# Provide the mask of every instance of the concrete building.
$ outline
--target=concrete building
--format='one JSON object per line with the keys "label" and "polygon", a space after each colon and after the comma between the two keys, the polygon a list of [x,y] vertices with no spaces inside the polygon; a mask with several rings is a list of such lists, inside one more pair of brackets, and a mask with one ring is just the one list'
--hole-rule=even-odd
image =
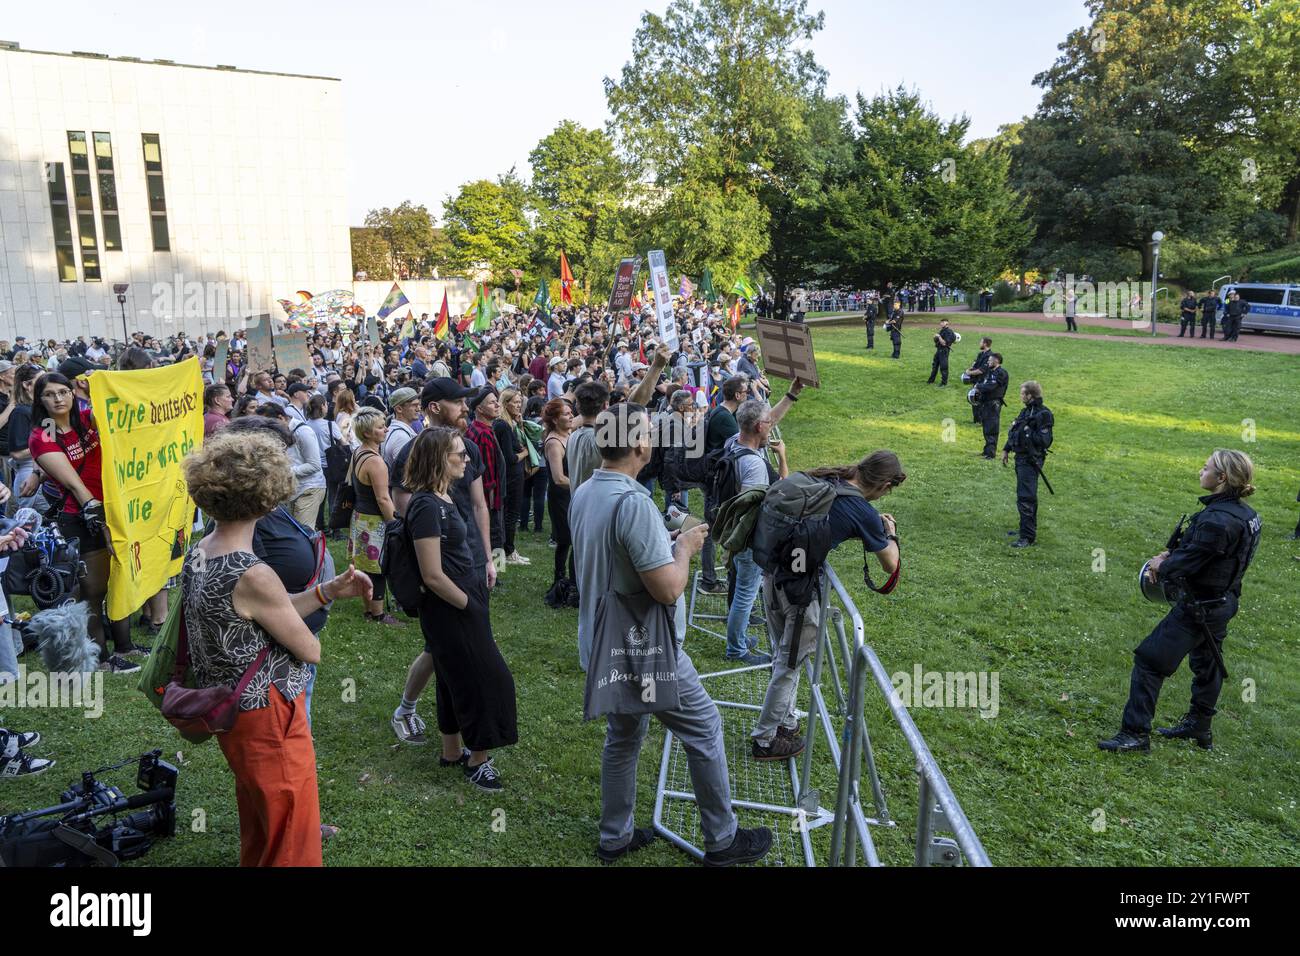
{"label": "concrete building", "polygon": [[238,328],[246,316],[280,311],[275,301],[302,289],[319,292],[353,285],[346,199],[346,143],[341,84],[334,79],[81,53],[23,51],[16,43],[0,42],[0,339],[27,337],[123,336],[123,308],[113,287],[125,284],[125,326],[154,336]]}

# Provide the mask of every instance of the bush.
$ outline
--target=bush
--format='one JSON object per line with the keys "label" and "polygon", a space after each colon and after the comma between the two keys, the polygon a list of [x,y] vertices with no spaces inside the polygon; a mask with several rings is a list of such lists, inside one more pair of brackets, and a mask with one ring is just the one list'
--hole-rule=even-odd
{"label": "bush", "polygon": [[1181,270],[1186,284],[1199,291],[1207,290],[1214,280],[1226,274],[1235,280],[1270,282],[1285,281],[1300,277],[1300,243],[1260,252],[1248,253],[1230,257],[1218,257],[1186,266]]}

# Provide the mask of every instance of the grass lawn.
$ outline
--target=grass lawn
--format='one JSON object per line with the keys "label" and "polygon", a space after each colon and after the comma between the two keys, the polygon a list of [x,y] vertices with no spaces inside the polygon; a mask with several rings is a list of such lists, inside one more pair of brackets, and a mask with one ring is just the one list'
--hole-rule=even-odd
{"label": "grass lawn", "polygon": [[[916,708],[911,712],[996,865],[1295,865],[1300,863],[1300,777],[1296,730],[1300,717],[1295,545],[1281,539],[1295,526],[1300,469],[1300,419],[1295,412],[1296,361],[1290,356],[1004,335],[997,341],[1014,384],[1037,378],[1056,417],[1056,442],[1046,468],[1058,494],[1041,491],[1039,544],[1022,552],[1010,550],[1004,532],[1016,525],[1013,472],[976,457],[982,443],[956,375],[976,351],[970,338],[953,350],[954,382],[944,389],[925,384],[932,353],[926,336],[907,336],[901,362],[863,349],[861,327],[813,327],[824,389],[808,392],[782,426],[795,467],[848,462],[879,446],[897,451],[910,477],[883,505],[898,518],[904,561],[903,583],[889,598],[872,595],[862,583],[860,549],[847,544],[832,559],[865,618],[867,636],[888,671],[996,671],[1000,709],[991,720],[972,710]],[[435,747],[401,747],[387,725],[410,661],[422,644],[414,621],[399,631],[363,623],[356,609],[341,609],[328,624],[313,705],[323,819],[343,829],[325,851],[327,865],[588,865],[596,836],[602,724],[581,722],[581,680],[575,649],[576,611],[552,612],[540,602],[551,576],[547,535],[528,533],[520,542],[533,565],[509,570],[493,600],[494,631],[517,681],[521,743],[496,757],[508,790],[494,799],[469,790],[457,771],[437,769]],[[1134,649],[1162,613],[1136,596],[1135,577],[1144,559],[1160,550],[1179,515],[1196,510],[1198,468],[1214,447],[1242,447],[1256,460],[1264,538],[1224,649],[1229,670],[1211,753],[1184,742],[1154,742],[1151,755],[1112,756],[1097,751],[1094,741],[1117,730]],[[0,813],[49,805],[78,773],[159,746],[183,754],[178,802],[183,833],[158,845],[142,863],[231,865],[237,861],[237,824],[232,781],[216,745],[186,746],[134,689],[135,677],[106,677],[107,712],[96,721],[69,711],[14,711],[1,715],[6,726],[43,732],[36,754],[59,760],[45,776],[0,785]],[[880,700],[867,713],[894,815],[904,817],[916,790],[909,757]],[[650,820],[662,735],[652,729],[642,756],[639,823]],[[1166,685],[1158,714],[1172,720],[1184,711],[1191,677],[1185,666]],[[722,642],[692,633],[687,645],[702,672],[721,666]],[[637,865],[681,865],[686,858],[661,841],[635,857]],[[901,829],[882,837],[882,855],[905,863],[911,850]],[[432,691],[420,708],[433,727]],[[1254,442],[1243,442],[1243,421],[1253,422]]]}
{"label": "grass lawn", "polygon": [[[960,331],[968,327],[1005,328],[1065,332],[1064,319],[1024,318],[1012,315],[994,314],[983,315],[977,312],[946,312],[942,313],[906,313],[903,329],[905,349],[910,339],[927,345],[940,320],[945,318]],[[1077,320],[1080,332],[1118,336],[1150,336],[1149,325],[1144,328],[1112,328],[1091,322],[1084,316]],[[818,327],[853,327],[860,331],[865,343],[865,328],[861,313],[839,319],[817,322]],[[876,333],[888,346],[889,335],[883,328],[883,320],[878,319]],[[1160,331],[1163,335],[1169,332],[1166,324]],[[825,313],[825,315],[840,315],[840,313]]]}

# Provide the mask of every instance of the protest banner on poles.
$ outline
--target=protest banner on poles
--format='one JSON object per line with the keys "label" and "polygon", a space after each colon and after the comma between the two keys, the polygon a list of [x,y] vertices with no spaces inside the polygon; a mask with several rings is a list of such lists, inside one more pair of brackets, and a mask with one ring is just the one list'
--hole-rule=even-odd
{"label": "protest banner on poles", "polygon": [[652,285],[655,298],[655,310],[658,321],[659,335],[660,340],[675,352],[679,349],[678,330],[672,304],[672,296],[664,253],[660,250],[652,250],[648,254]]}
{"label": "protest banner on poles", "polygon": [[194,518],[194,506],[181,470],[181,460],[203,441],[203,380],[197,357],[175,365],[135,371],[103,371],[90,376],[90,395],[103,455],[103,502],[113,550],[108,591],[108,615],[113,620],[124,620],[180,572]]}

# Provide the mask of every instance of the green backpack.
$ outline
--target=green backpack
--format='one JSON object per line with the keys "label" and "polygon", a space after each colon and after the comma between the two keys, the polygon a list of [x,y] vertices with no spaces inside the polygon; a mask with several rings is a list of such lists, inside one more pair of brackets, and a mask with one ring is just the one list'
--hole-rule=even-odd
{"label": "green backpack", "polygon": [[[173,679],[175,671],[183,603],[179,591],[172,596],[167,617],[156,638],[149,656],[142,666],[137,687],[148,699],[153,706],[161,712],[164,690]],[[192,671],[188,669],[182,682],[185,687],[195,687]]]}

